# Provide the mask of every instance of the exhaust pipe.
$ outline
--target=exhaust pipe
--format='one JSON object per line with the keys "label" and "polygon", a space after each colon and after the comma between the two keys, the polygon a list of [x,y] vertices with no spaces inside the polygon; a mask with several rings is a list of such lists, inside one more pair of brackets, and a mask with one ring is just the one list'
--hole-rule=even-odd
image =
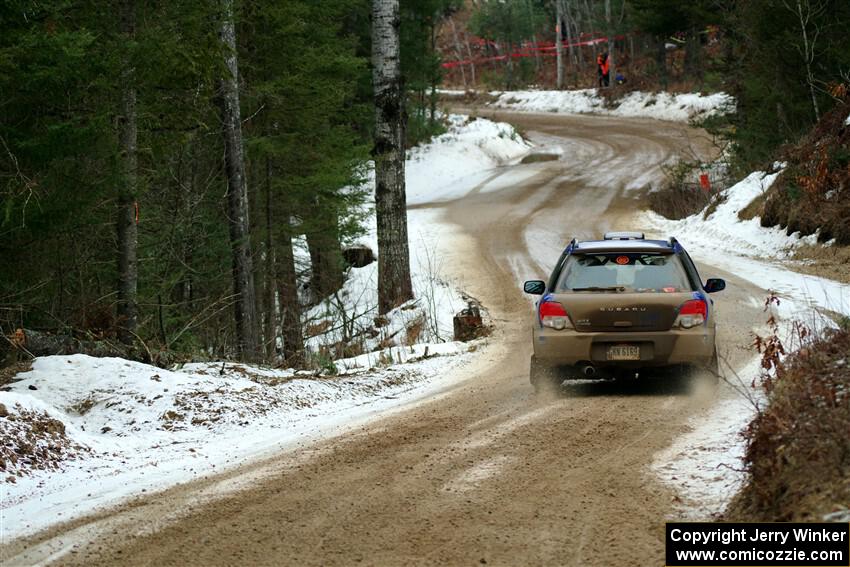
{"label": "exhaust pipe", "polygon": [[582,367],[582,373],[586,376],[591,377],[589,376],[593,376],[596,374],[596,370],[594,366],[590,365],[586,365]]}

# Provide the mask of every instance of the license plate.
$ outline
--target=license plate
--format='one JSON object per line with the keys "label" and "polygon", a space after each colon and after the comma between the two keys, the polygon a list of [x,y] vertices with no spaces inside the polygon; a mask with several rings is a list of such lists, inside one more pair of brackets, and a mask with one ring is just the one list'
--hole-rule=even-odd
{"label": "license plate", "polygon": [[638,346],[628,345],[612,345],[607,347],[607,360],[613,361],[617,361],[640,360],[640,349]]}

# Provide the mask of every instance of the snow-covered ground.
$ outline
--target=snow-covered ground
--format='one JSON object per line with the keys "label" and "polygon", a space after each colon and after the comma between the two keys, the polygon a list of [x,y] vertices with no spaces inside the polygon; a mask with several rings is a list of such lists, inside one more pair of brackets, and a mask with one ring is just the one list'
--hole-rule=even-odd
{"label": "snow-covered ground", "polygon": [[21,419],[33,424],[31,411],[63,423],[63,435],[37,435],[36,444],[68,447],[53,451],[54,461],[36,457],[30,439],[3,430],[3,438],[18,440],[9,452],[22,448],[17,463],[6,462],[6,475],[15,478],[14,482],[3,479],[0,501],[0,539],[7,540],[74,517],[141,492],[156,490],[205,476],[317,436],[338,431],[376,413],[435,392],[452,381],[451,374],[469,360],[468,356],[443,357],[439,354],[456,354],[467,347],[451,343],[436,348],[423,360],[424,348],[384,354],[418,361],[337,376],[318,377],[230,364],[193,364],[174,372],[117,358],[98,359],[82,355],[45,357],[35,360],[33,368],[0,397],[8,415],[0,424],[5,429]]}
{"label": "snow-covered ground", "polygon": [[[793,271],[787,268],[788,257],[798,245],[815,242],[814,237],[788,236],[784,230],[777,227],[767,228],[760,226],[760,219],[740,220],[737,214],[776,181],[778,173],[755,172],[725,191],[726,200],[709,215],[702,212],[678,221],[666,219],[652,212],[643,213],[638,223],[661,238],[675,235],[697,261],[721,268],[762,288],[775,292],[781,301],[769,310],[780,322],[779,332],[785,346],[794,345],[793,321],[799,321],[816,330],[834,324],[828,313],[850,314],[850,285]],[[691,432],[677,439],[671,447],[656,456],[652,470],[673,487],[685,498],[681,510],[690,519],[701,519],[722,512],[745,478],[742,468],[744,441],[740,434],[754,416],[755,406],[761,399],[761,392],[750,385],[757,382],[761,370],[758,358],[733,375],[726,368],[724,374],[739,394],[719,400],[707,414],[693,417]],[[762,300],[754,300],[756,308],[762,305]]]}
{"label": "snow-covered ground", "polygon": [[850,286],[825,278],[795,272],[786,267],[788,258],[799,245],[816,243],[815,236],[800,237],[797,232],[788,237],[785,230],[778,227],[761,227],[759,217],[741,221],[737,214],[769,188],[780,174],[774,173],[755,172],[724,191],[726,199],[707,217],[702,211],[682,220],[670,220],[650,211],[643,213],[639,224],[661,237],[676,236],[695,259],[722,268],[763,288],[775,291],[784,300],[780,310],[787,316],[794,315],[799,307],[809,306],[840,313],[850,313]]}
{"label": "snow-covered ground", "polygon": [[705,95],[697,93],[673,94],[664,92],[656,93],[649,93],[638,91],[628,93],[610,106],[605,99],[598,94],[597,89],[585,89],[569,91],[512,91],[500,93],[491,106],[517,111],[574,114],[602,114],[625,117],[638,117],[681,122],[705,118],[714,114],[734,111],[735,101],[733,97],[724,93]]}
{"label": "snow-covered ground", "polygon": [[455,199],[466,195],[490,175],[494,167],[515,162],[530,151],[531,145],[520,136],[510,124],[481,119],[470,120],[465,115],[448,115],[449,128],[446,133],[437,137],[428,144],[409,150],[406,164],[407,200],[410,205]]}
{"label": "snow-covered ground", "polygon": [[[0,540],[21,536],[117,502],[140,492],[158,490],[227,469],[310,439],[336,434],[377,415],[435,394],[457,380],[463,366],[471,360],[470,345],[452,341],[452,315],[467,305],[459,284],[447,280],[441,269],[441,252],[456,237],[451,226],[441,224],[436,214],[426,209],[409,211],[409,231],[412,275],[417,298],[391,312],[379,325],[375,320],[377,262],[352,271],[338,296],[312,309],[310,322],[330,324],[330,331],[307,342],[311,347],[346,338],[338,324],[345,323],[349,336],[371,327],[376,335],[364,337],[361,355],[328,362],[322,375],[225,363],[194,364],[170,371],[121,359],[97,359],[81,355],[45,357],[34,361],[33,369],[0,393],[0,438],[8,442],[0,451]],[[495,167],[526,154],[531,147],[509,125],[451,115],[449,132],[410,152],[407,165],[408,196],[411,204],[458,197],[473,189]],[[374,218],[363,241],[376,249]],[[342,321],[340,307],[349,319]]]}

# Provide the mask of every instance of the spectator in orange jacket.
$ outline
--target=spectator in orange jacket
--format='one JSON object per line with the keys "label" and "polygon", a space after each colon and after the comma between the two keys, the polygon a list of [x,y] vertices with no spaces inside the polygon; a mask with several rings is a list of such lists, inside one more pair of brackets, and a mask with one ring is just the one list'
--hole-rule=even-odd
{"label": "spectator in orange jacket", "polygon": [[610,71],[607,51],[602,53],[597,56],[597,63],[598,85],[600,87],[608,87],[610,78],[609,71]]}

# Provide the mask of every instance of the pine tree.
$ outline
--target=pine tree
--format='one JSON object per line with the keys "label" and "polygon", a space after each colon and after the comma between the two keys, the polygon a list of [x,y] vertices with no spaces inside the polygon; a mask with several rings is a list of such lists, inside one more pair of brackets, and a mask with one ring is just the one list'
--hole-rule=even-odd
{"label": "pine tree", "polygon": [[242,125],[239,92],[238,58],[232,0],[221,0],[220,35],[223,50],[224,70],[219,82],[218,102],[220,110],[225,149],[225,165],[227,181],[228,218],[232,250],[235,303],[235,316],[237,331],[237,345],[240,356],[245,360],[256,360],[259,355],[259,350],[253,265],[253,259],[251,249],[247,186],[242,140]]}
{"label": "pine tree", "polygon": [[[117,226],[118,246],[118,292],[117,315],[120,340],[125,343],[132,343],[137,329],[137,300],[138,278],[137,260],[138,232],[136,215],[137,157],[137,132],[135,71],[128,53],[122,57],[121,68],[121,106],[119,114],[121,174],[118,196]],[[136,16],[134,0],[122,0],[120,9],[121,35],[125,42],[125,50],[135,39]]]}

